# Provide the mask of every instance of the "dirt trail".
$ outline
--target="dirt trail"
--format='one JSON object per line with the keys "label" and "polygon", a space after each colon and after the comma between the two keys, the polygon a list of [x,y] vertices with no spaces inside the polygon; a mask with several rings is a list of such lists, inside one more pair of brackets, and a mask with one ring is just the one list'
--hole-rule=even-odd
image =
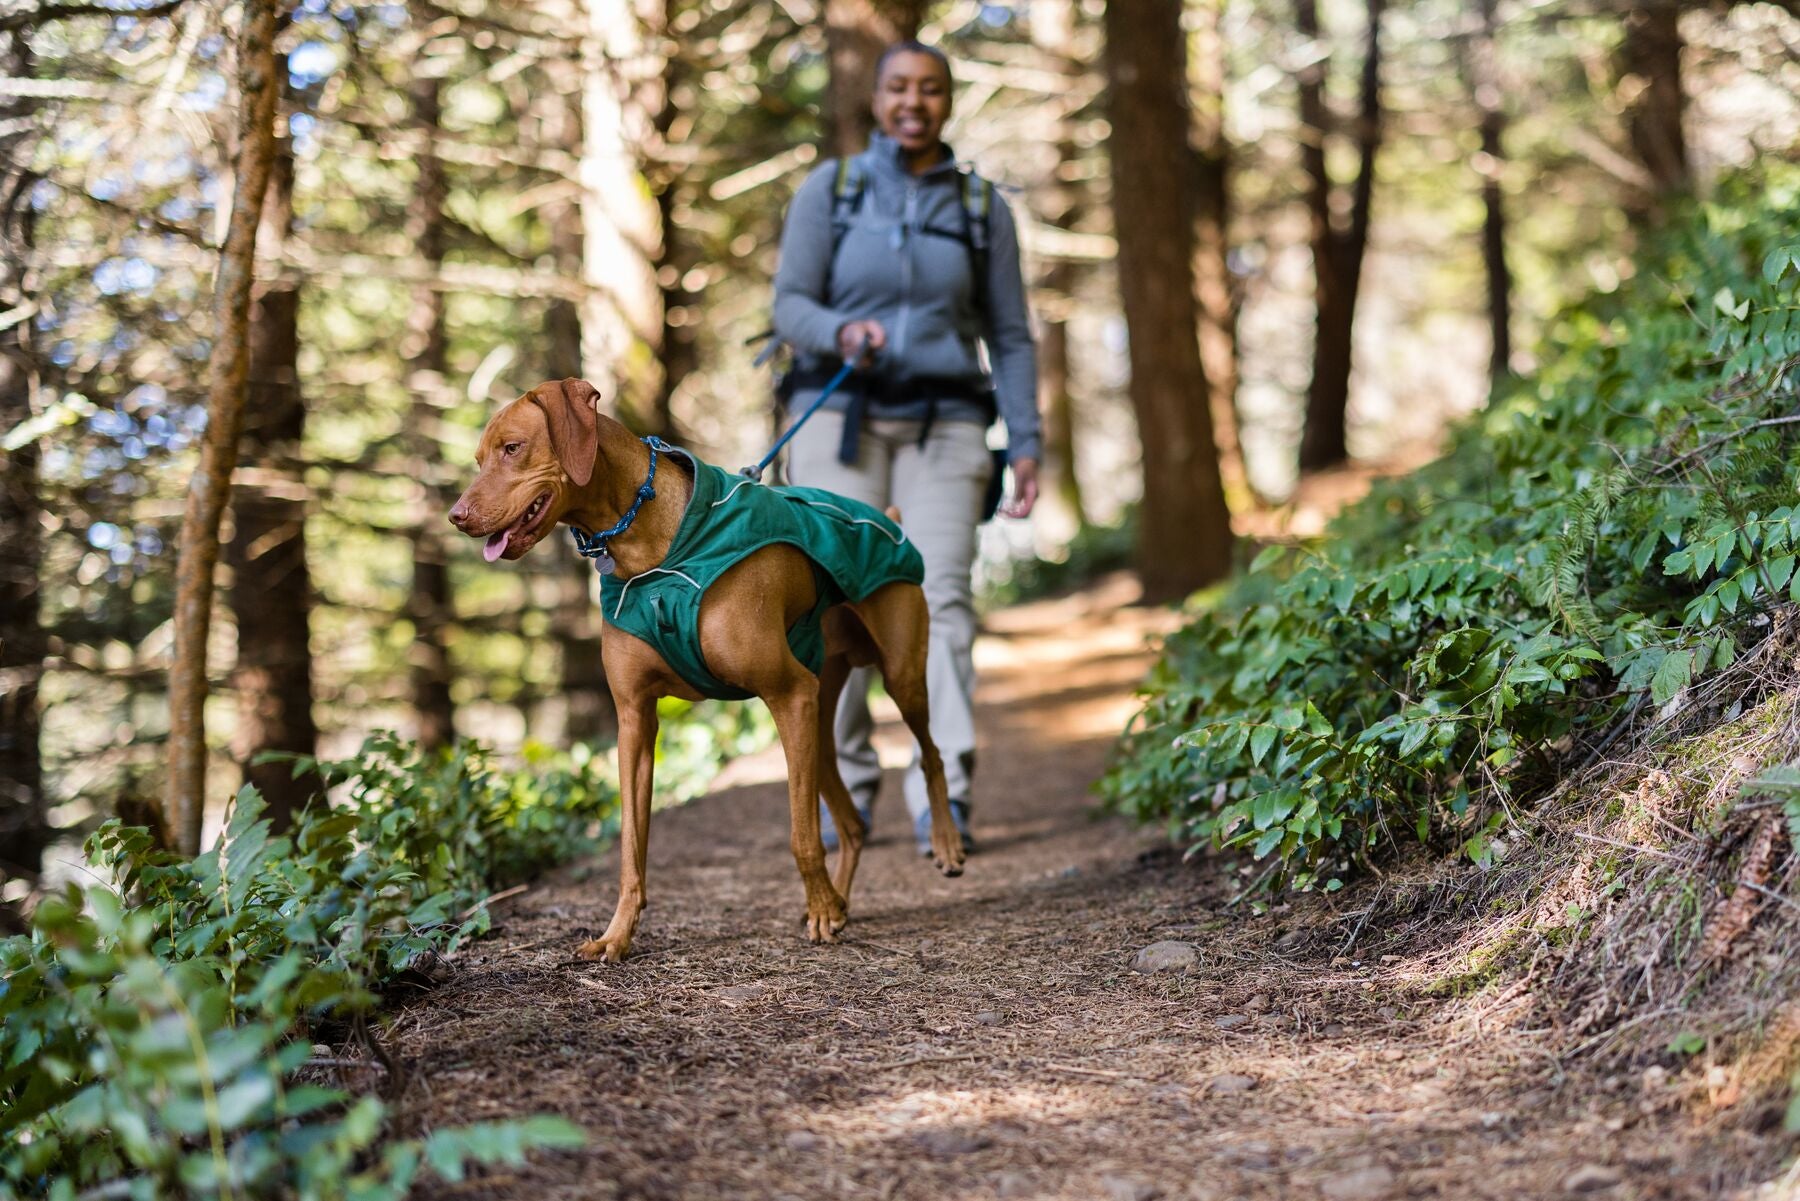
{"label": "dirt trail", "polygon": [[[1129,606],[1130,583],[1118,580],[1070,599],[1013,609],[992,621],[982,644],[980,850],[962,880],[944,880],[915,855],[891,771],[842,946],[810,947],[800,938],[801,892],[788,849],[783,785],[747,782],[655,816],[651,834],[651,899],[632,958],[613,968],[572,960],[574,944],[604,926],[614,899],[616,862],[609,856],[538,884],[503,910],[498,934],[460,953],[445,984],[403,1011],[391,1036],[413,1071],[402,1109],[419,1126],[559,1111],[588,1128],[590,1147],[511,1174],[425,1191],[441,1196],[681,1198],[1357,1198],[1708,1197],[1728,1195],[1758,1152],[1685,1114],[1642,1105],[1636,1081],[1566,1077],[1540,1030],[1519,1029],[1505,995],[1424,1001],[1405,953],[1355,961],[1334,954],[1357,931],[1358,887],[1258,916],[1229,905],[1230,865],[1182,865],[1155,836],[1093,815],[1088,786],[1099,772],[1168,615]],[[1190,973],[1139,975],[1130,969],[1138,949],[1164,938],[1193,944],[1199,963]]]}

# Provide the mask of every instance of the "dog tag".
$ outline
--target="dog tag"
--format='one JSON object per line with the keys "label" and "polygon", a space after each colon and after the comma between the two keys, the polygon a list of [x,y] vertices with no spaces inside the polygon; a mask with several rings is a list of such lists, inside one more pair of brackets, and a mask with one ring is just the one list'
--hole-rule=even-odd
{"label": "dog tag", "polygon": [[597,571],[604,576],[609,576],[615,573],[616,567],[615,561],[607,551],[601,551],[595,556],[594,560]]}

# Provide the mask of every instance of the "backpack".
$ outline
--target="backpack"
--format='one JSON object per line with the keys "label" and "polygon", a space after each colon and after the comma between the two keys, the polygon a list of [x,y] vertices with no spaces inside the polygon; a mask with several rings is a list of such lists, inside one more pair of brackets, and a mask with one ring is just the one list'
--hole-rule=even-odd
{"label": "backpack", "polygon": [[[993,184],[968,168],[958,170],[959,182],[961,228],[955,232],[927,225],[920,232],[960,241],[968,251],[976,305],[985,314],[987,310],[987,281],[989,257],[989,214],[992,208]],[[831,213],[831,243],[828,263],[832,261],[859,211],[867,189],[867,175],[858,156],[847,156],[836,160]],[[753,364],[759,368],[767,363],[783,346],[771,327],[748,340],[752,343],[768,339]],[[826,293],[831,289],[827,278]]]}

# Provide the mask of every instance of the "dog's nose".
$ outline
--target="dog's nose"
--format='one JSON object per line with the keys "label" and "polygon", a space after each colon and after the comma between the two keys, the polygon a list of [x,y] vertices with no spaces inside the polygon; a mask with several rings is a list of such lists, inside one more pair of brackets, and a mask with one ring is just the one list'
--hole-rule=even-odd
{"label": "dog's nose", "polygon": [[454,526],[460,530],[464,529],[470,520],[470,511],[465,501],[460,500],[449,510],[448,519]]}

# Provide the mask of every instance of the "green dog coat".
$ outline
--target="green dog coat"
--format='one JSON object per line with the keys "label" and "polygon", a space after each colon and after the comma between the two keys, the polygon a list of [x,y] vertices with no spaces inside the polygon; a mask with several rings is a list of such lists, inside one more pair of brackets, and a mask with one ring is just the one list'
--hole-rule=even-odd
{"label": "green dog coat", "polygon": [[796,547],[813,563],[819,603],[787,631],[790,649],[799,662],[816,675],[824,664],[823,613],[834,604],[860,601],[892,581],[923,582],[923,559],[898,525],[871,506],[819,488],[765,486],[706,463],[686,451],[671,448],[662,452],[685,460],[693,475],[693,493],[662,565],[627,579],[602,576],[601,601],[606,622],[648,642],[686,682],[705,697],[738,700],[753,694],[719,680],[705,665],[699,641],[699,610],[704,593],[727,570],[758,549],[780,542]]}

